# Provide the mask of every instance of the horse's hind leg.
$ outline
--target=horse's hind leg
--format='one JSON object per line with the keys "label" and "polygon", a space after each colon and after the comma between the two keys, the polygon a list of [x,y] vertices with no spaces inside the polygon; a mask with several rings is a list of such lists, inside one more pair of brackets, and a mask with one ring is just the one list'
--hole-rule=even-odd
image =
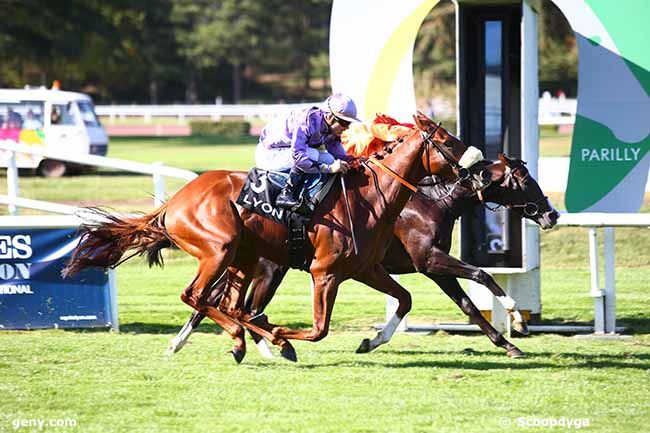
{"label": "horse's hind leg", "polygon": [[205,258],[200,261],[197,275],[190,285],[185,289],[181,296],[182,301],[189,305],[198,312],[207,316],[222,327],[227,332],[232,336],[237,335],[240,330],[240,325],[230,317],[209,304],[208,297],[214,284],[224,272],[227,265],[226,255],[220,257],[216,256]]}
{"label": "horse's hind leg", "polygon": [[[250,284],[253,278],[254,272],[257,266],[257,260],[246,264],[238,264],[229,268],[228,276],[229,274],[228,284],[221,301],[220,308],[256,335],[261,335],[257,330],[260,329],[268,335],[276,327],[266,321],[266,317],[262,315],[252,315],[248,310],[244,308],[244,298],[247,288]],[[281,348],[281,355],[285,358],[295,362],[297,359],[295,351],[288,341],[282,338],[272,337],[271,342]],[[238,335],[238,341],[244,342],[244,332],[241,328],[241,334]],[[264,291],[269,287],[262,284],[261,290]],[[270,294],[274,293],[276,287],[275,286]],[[261,341],[263,336],[263,333],[260,337]],[[263,357],[266,354],[262,352]]]}
{"label": "horse's hind leg", "polygon": [[371,351],[379,346],[388,342],[391,338],[401,321],[411,309],[412,302],[410,293],[395,281],[387,272],[382,265],[376,265],[359,275],[355,276],[355,280],[362,282],[371,287],[381,292],[389,295],[397,299],[399,303],[396,312],[383,329],[372,340],[368,339],[364,339],[357,350],[357,353],[366,353]]}
{"label": "horse's hind leg", "polygon": [[508,356],[515,358],[524,357],[525,355],[521,350],[511,343],[488,322],[482,315],[479,310],[463,290],[456,278],[450,276],[426,275],[435,281],[440,287],[461,309],[466,314],[470,317],[473,322],[477,324],[494,345],[504,348],[507,352]]}
{"label": "horse's hind leg", "polygon": [[[193,311],[191,316],[175,337],[170,341],[167,352],[168,355],[176,353],[182,349],[188,340],[193,331],[198,327],[201,322],[205,317],[205,315],[197,311]],[[226,277],[224,273],[215,284],[208,299],[209,304],[216,304],[226,285]]]}

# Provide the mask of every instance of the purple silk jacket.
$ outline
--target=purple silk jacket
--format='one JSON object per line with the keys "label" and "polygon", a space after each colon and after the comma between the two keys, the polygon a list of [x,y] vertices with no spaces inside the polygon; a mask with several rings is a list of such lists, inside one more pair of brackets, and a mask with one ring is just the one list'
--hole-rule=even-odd
{"label": "purple silk jacket", "polygon": [[285,117],[277,117],[267,124],[261,132],[259,143],[268,149],[288,147],[292,147],[294,164],[305,173],[314,173],[319,171],[319,163],[309,159],[306,153],[308,148],[317,148],[324,144],[327,151],[337,159],[347,160],[348,158],[339,138],[330,132],[329,127],[325,121],[324,116],[326,112],[316,107],[305,110],[294,112]]}

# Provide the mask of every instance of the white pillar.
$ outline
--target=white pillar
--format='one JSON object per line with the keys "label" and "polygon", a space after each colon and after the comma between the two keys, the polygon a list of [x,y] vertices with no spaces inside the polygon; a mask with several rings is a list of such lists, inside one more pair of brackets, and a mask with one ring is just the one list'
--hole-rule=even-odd
{"label": "white pillar", "polygon": [[[154,204],[156,208],[162,205],[165,201],[165,192],[164,177],[158,172],[153,173],[154,193]],[[163,166],[163,163],[159,161],[153,163],[153,165],[161,167]]]}
{"label": "white pillar", "polygon": [[591,286],[591,295],[594,299],[594,333],[601,333],[605,332],[604,299],[604,293],[599,287],[599,273],[598,254],[599,256],[598,245],[597,232],[595,227],[589,227],[589,244],[590,264]]}
{"label": "white pillar", "polygon": [[[16,161],[16,152],[10,150],[10,157],[8,162],[7,173],[7,181],[8,195],[10,199],[15,199],[19,196],[18,175],[18,171]],[[13,204],[8,205],[9,215],[18,215],[18,207]]]}
{"label": "white pillar", "polygon": [[605,333],[616,333],[616,310],[615,275],[615,232],[613,227],[604,227],[604,242],[605,280],[604,295],[605,323]]}

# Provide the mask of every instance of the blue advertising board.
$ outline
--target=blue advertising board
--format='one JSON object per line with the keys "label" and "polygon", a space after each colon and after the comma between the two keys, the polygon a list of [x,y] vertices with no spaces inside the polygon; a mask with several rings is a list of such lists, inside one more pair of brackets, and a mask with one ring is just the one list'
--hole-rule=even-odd
{"label": "blue advertising board", "polygon": [[72,277],[63,279],[60,273],[78,242],[77,227],[54,228],[16,227],[6,228],[0,227],[0,329],[73,328],[108,327],[116,327],[116,306],[108,272],[100,269],[87,269]]}

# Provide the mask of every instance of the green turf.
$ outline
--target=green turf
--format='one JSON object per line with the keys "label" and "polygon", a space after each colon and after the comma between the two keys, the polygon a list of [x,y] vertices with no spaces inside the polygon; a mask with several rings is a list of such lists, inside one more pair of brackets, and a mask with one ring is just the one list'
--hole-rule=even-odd
{"label": "green turf", "polygon": [[[166,267],[149,269],[137,258],[117,269],[121,333],[58,330],[0,333],[0,432],[26,431],[102,433],[135,432],[443,432],[558,431],[515,426],[522,419],[589,419],[588,432],[647,432],[650,404],[646,399],[650,383],[650,295],[647,290],[650,277],[650,235],[646,229],[617,229],[617,323],[628,328],[629,339],[610,341],[547,335],[512,340],[530,356],[523,360],[510,360],[484,336],[437,333],[433,335],[397,334],[389,344],[366,356],[353,353],[362,338],[374,335],[373,325],[384,320],[385,297],[355,282],[344,282],[339,292],[329,337],[316,344],[296,342],[299,363],[262,359],[252,346],[243,364],[237,366],[227,352],[232,344],[226,335],[215,335],[216,326],[203,324],[184,350],[171,358],[162,355],[168,341],[190,314],[178,297],[197,269],[193,259],[176,250],[165,251]],[[561,228],[541,233],[543,320],[547,323],[589,324],[593,317],[593,301],[589,294],[587,230],[576,228]],[[226,139],[121,139],[112,141],[110,156],[165,163],[201,171],[210,168],[249,167],[254,144],[237,145]],[[97,175],[45,180],[33,177],[21,180],[21,187],[30,197],[75,203],[108,203],[122,209],[143,210],[152,206],[145,197],[152,190],[150,178],[105,172]],[[267,311],[273,322],[300,327],[311,326],[311,306],[308,274],[291,271]],[[408,319],[412,323],[466,320],[456,306],[422,275],[401,276],[401,283],[413,293],[413,309]],[[76,419],[77,427],[37,430],[13,430],[13,419]],[[507,430],[499,426],[505,416],[515,425]]]}
{"label": "green turf", "polygon": [[[397,334],[388,345],[367,356],[353,353],[361,339],[375,334],[369,327],[383,318],[384,297],[356,283],[345,283],[340,291],[330,336],[318,344],[296,342],[300,362],[292,364],[280,359],[264,360],[252,348],[243,364],[236,366],[229,353],[230,340],[210,324],[203,325],[181,352],[170,358],[162,355],[168,341],[190,313],[177,297],[181,289],[190,280],[195,269],[193,261],[178,252],[166,253],[167,265],[163,270],[146,268],[140,261],[128,263],[118,270],[121,333],[56,331],[0,332],[0,393],[0,431],[11,431],[11,420],[24,418],[75,419],[81,432],[203,432],[207,430],[230,432],[266,431],[273,432],[395,432],[429,431],[440,432],[499,432],[501,419],[565,418],[589,420],[589,432],[643,432],[648,421],[647,395],[650,354],[650,297],[637,286],[647,278],[647,268],[624,268],[618,283],[620,324],[636,326],[634,336],[627,340],[605,341],[548,335],[513,340],[529,357],[523,360],[511,360],[482,336],[439,333],[431,335]],[[587,272],[570,269],[545,269],[542,274],[545,318],[582,323],[591,319]],[[291,272],[267,312],[277,322],[305,327],[310,321],[309,288],[305,273]],[[463,319],[457,309],[421,276],[406,276],[402,281],[414,294],[413,322]]]}

